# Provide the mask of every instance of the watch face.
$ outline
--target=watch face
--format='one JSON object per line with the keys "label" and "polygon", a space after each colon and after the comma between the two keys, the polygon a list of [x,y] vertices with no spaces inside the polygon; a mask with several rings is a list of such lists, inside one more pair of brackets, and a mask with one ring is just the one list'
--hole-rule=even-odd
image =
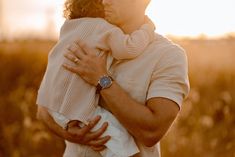
{"label": "watch face", "polygon": [[100,84],[102,88],[108,88],[112,83],[112,81],[110,77],[106,76],[102,77],[100,80]]}

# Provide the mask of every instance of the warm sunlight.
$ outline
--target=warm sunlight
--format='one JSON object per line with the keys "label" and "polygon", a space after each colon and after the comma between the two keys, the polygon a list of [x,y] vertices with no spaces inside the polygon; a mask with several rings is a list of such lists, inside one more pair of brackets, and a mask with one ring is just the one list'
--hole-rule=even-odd
{"label": "warm sunlight", "polygon": [[[235,157],[235,0],[152,0],[146,13],[156,25],[156,32],[160,34],[153,39],[152,25],[141,31],[137,31],[128,37],[99,20],[91,24],[87,19],[84,23],[72,22],[67,22],[58,40],[59,32],[64,22],[63,13],[63,7],[65,0],[0,0],[0,157],[52,157],[73,156],[105,157],[109,156],[168,157]],[[134,3],[142,2],[146,0],[105,0],[109,2],[115,2],[125,4],[130,1],[132,6],[122,12],[122,19],[134,7]],[[135,22],[130,20],[126,30],[131,29],[131,25],[135,27]],[[74,0],[74,2],[91,2],[94,0]],[[108,29],[101,32],[98,26],[103,26]],[[137,19],[144,15],[142,11],[138,13]],[[107,8],[107,15],[113,12]],[[81,123],[88,120],[89,124]]]}
{"label": "warm sunlight", "polygon": [[149,7],[148,12],[149,16],[153,19],[158,27],[158,31],[164,34],[171,34],[181,36],[195,36],[203,34],[210,36],[219,36],[229,32],[235,32],[235,9],[234,11],[235,1],[233,0],[173,0],[175,1],[169,0],[152,0],[151,4]]}
{"label": "warm sunlight", "polygon": [[[156,31],[162,34],[167,34],[179,36],[190,36],[195,37],[203,34],[212,37],[221,36],[230,32],[235,32],[235,12],[234,8],[235,4],[234,0],[185,0],[152,0],[152,1],[147,11],[147,13],[153,20],[157,27]],[[15,1],[11,0],[0,0],[0,33],[8,37],[23,36],[31,35],[32,33],[36,36],[45,37],[52,36],[56,37],[64,19],[63,20],[62,13],[64,0],[52,0],[48,1],[28,0]]]}

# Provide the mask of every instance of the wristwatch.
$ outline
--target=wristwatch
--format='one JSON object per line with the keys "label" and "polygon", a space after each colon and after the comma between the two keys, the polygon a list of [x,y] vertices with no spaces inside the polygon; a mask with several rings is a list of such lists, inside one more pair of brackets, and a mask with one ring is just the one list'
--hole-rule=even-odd
{"label": "wristwatch", "polygon": [[97,88],[96,93],[100,93],[101,90],[104,89],[108,88],[112,85],[113,79],[111,76],[105,75],[100,78],[96,87]]}

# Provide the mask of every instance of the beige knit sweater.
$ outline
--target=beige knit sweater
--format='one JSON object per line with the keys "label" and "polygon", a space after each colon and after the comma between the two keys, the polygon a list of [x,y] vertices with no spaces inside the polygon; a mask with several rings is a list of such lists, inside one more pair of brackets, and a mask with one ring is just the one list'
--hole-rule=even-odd
{"label": "beige knit sweater", "polygon": [[149,19],[137,30],[130,34],[124,34],[121,29],[109,23],[101,18],[79,18],[81,19],[67,20],[61,28],[59,41],[57,43],[50,52],[48,58],[48,63],[47,68],[39,89],[36,103],[61,114],[71,120],[79,120],[87,124],[87,120],[88,120],[98,104],[98,95],[95,94],[96,88],[88,84],[81,78],[77,75],[65,70],[61,65],[67,61],[63,55],[67,50],[68,45],[80,40],[85,41],[90,46],[98,50],[107,51],[111,52],[111,56],[118,60],[123,59],[131,59],[137,57],[142,53],[149,43],[153,41],[154,37],[154,30],[155,28],[153,24]]}

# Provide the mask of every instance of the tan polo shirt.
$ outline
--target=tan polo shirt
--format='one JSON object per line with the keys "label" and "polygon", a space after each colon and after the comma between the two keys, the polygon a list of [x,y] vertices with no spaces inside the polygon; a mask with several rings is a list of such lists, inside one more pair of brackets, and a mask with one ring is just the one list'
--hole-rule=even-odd
{"label": "tan polo shirt", "polygon": [[[155,97],[162,97],[167,98],[177,103],[180,108],[184,99],[188,94],[190,87],[189,83],[188,74],[188,66],[186,54],[184,50],[177,45],[160,35],[156,34],[156,40],[149,45],[145,51],[145,52],[136,58],[131,60],[127,60],[119,61],[112,65],[110,71],[112,75],[119,85],[131,95],[134,99],[143,104],[149,99]],[[142,157],[160,157],[159,143],[152,147],[146,147],[137,141],[136,142],[140,148],[141,153],[135,156]]]}
{"label": "tan polo shirt", "polygon": [[[149,99],[155,97],[162,97],[167,98],[174,101],[181,107],[184,98],[188,95],[190,87],[188,77],[188,67],[187,58],[184,50],[167,39],[157,34],[156,35],[156,40],[149,45],[143,54],[134,59],[128,60],[119,61],[112,65],[110,71],[112,75],[118,84],[125,90],[136,100],[143,104]],[[159,143],[152,147],[147,147],[137,141],[135,141],[141,151],[133,157],[160,157],[160,147]],[[82,154],[79,156],[90,157],[101,157],[101,155],[88,147],[84,150],[84,146],[78,145],[77,154]],[[70,147],[67,147],[65,150],[64,157],[72,157]],[[105,106],[105,103],[100,105]]]}

